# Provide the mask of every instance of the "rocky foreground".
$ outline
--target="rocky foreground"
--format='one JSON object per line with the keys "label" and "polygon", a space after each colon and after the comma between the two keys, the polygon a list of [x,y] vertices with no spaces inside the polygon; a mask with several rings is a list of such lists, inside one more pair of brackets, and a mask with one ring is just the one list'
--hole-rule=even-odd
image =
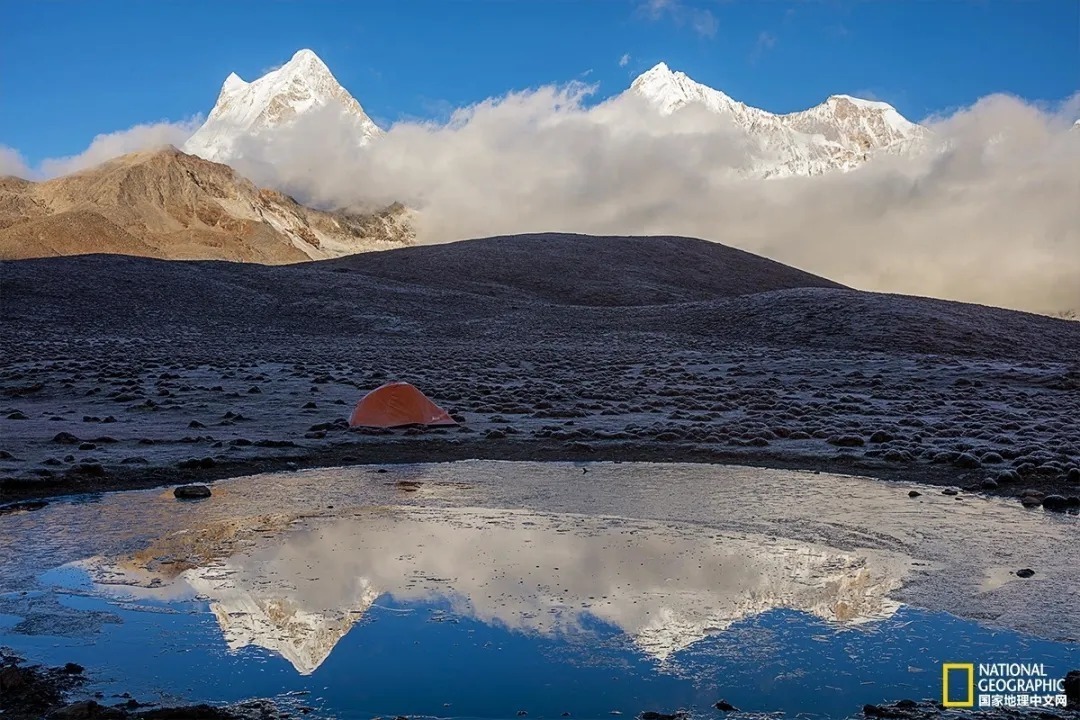
{"label": "rocky foreground", "polygon": [[[680,238],[595,238],[549,235],[489,239],[281,267],[98,256],[7,262],[0,267],[5,348],[0,374],[0,499],[8,501],[63,493],[206,480],[259,471],[321,465],[449,460],[462,458],[667,460],[764,464],[900,478],[1019,498],[1028,506],[1075,512],[1080,506],[1080,323],[960,303],[864,293],[723,246]],[[349,431],[344,420],[363,394],[391,378],[410,381],[455,415],[460,428]]]}
{"label": "rocky foreground", "polygon": [[[129,695],[107,699],[98,694],[96,699],[71,701],[71,697],[86,680],[83,667],[70,663],[62,667],[51,668],[26,664],[15,655],[0,650],[0,714],[11,720],[157,720],[283,720],[305,716],[312,710],[304,706],[284,708],[267,701],[260,700],[222,707],[203,705],[164,707],[145,705]],[[1036,717],[1040,720],[1066,720],[1080,716],[1080,671],[1072,671],[1065,680],[1069,703],[1068,708],[1051,708],[1025,712],[1003,708],[973,711],[949,709],[930,701],[903,700],[889,704],[863,706],[861,712],[852,712],[852,718],[886,718],[898,720],[935,720],[939,718],[966,718],[972,720],[995,720],[1001,718]],[[646,710],[637,715],[637,720],[690,720],[690,713]],[[739,709],[722,699],[714,705],[717,717],[740,717]],[[401,715],[395,720],[408,720]]]}

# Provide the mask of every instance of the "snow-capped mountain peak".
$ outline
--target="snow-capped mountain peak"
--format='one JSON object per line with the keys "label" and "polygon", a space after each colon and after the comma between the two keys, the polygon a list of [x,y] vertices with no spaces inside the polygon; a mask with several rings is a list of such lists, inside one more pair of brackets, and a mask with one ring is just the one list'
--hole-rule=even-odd
{"label": "snow-capped mountain peak", "polygon": [[364,144],[381,132],[353,96],[343,88],[323,61],[311,50],[303,49],[296,52],[288,62],[251,82],[246,82],[234,72],[226,78],[214,107],[203,126],[188,140],[183,150],[213,161],[227,163],[237,158],[237,141],[244,136],[256,136],[288,125],[304,114],[332,105],[338,105],[354,133],[358,145]]}
{"label": "snow-capped mountain peak", "polygon": [[699,105],[736,123],[761,149],[751,167],[736,169],[742,174],[757,176],[817,175],[835,169],[852,170],[878,152],[898,152],[926,134],[922,127],[909,121],[888,103],[839,94],[831,96],[819,105],[804,111],[785,114],[775,114],[737,101],[720,91],[695,81],[661,62],[635,79],[628,92],[642,97],[663,115],[669,115],[689,105]]}
{"label": "snow-capped mountain peak", "polygon": [[630,91],[643,97],[658,108],[662,114],[668,115],[687,105],[697,102],[716,112],[737,112],[748,107],[737,102],[722,92],[696,82],[681,72],[672,71],[666,63],[661,62],[635,79],[631,86]]}

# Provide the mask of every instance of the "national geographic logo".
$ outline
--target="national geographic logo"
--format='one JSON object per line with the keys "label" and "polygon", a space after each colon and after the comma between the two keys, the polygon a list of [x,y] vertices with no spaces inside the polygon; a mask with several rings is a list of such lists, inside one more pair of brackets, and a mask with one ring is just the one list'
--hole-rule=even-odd
{"label": "national geographic logo", "polygon": [[942,667],[942,705],[947,708],[1031,707],[1066,707],[1065,680],[1050,677],[1043,663],[944,663]]}

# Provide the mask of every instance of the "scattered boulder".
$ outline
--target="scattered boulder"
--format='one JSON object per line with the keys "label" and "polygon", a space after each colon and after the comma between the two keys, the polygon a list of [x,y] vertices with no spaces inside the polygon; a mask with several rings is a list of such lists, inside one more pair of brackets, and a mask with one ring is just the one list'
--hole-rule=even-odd
{"label": "scattered boulder", "polygon": [[947,488],[941,491],[941,495],[954,496],[958,495],[958,490],[951,488]]}
{"label": "scattered boulder", "polygon": [[70,704],[55,710],[46,717],[50,720],[122,720],[127,714],[119,709],[103,706],[93,700],[88,700]]}
{"label": "scattered boulder", "polygon": [[1068,509],[1070,505],[1069,501],[1064,496],[1054,494],[1045,496],[1042,501],[1042,507],[1048,510],[1056,512],[1062,512]]}
{"label": "scattered boulder", "polygon": [[996,481],[1000,484],[1019,482],[1021,476],[1014,470],[1002,470],[996,477]]}
{"label": "scattered boulder", "polygon": [[965,469],[975,469],[980,467],[981,463],[979,459],[973,455],[965,452],[966,453],[961,453],[953,460],[953,464],[958,467]]}
{"label": "scattered boulder", "polygon": [[1032,569],[1028,568],[1024,568],[1016,571],[1015,574],[1017,577],[1026,579],[1034,576],[1036,572]]}
{"label": "scattered boulder", "polygon": [[908,496],[912,498],[918,497],[922,495],[923,494],[915,490],[911,490],[910,492],[909,490]]}
{"label": "scattered boulder", "polygon": [[200,499],[210,497],[212,494],[210,488],[205,485],[197,484],[192,484],[175,487],[173,492],[174,496],[179,499]]}
{"label": "scattered boulder", "polygon": [[68,432],[61,432],[53,437],[52,442],[60,444],[77,444],[80,442],[79,438]]}
{"label": "scattered boulder", "polygon": [[27,420],[30,418],[20,411],[16,411],[6,415],[7,419],[12,420]]}
{"label": "scattered boulder", "polygon": [[836,435],[828,437],[827,441],[828,443],[839,447],[861,447],[865,445],[863,438],[856,435]]}
{"label": "scattered boulder", "polygon": [[894,437],[886,431],[880,430],[873,433],[869,438],[869,442],[877,444],[878,443],[885,443],[894,440]]}

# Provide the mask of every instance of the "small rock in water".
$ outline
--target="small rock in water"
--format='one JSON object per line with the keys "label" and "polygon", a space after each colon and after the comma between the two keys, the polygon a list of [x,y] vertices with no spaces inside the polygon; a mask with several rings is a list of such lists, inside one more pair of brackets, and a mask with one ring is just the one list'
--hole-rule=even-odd
{"label": "small rock in water", "polygon": [[949,496],[954,496],[958,495],[958,490],[951,488],[947,488],[942,490],[942,494]]}
{"label": "small rock in water", "polygon": [[1025,568],[1016,571],[1015,573],[1018,577],[1023,578],[1029,578],[1035,576],[1035,571],[1029,568]]}
{"label": "small rock in water", "polygon": [[63,672],[67,674],[80,674],[84,672],[84,667],[76,663],[68,662],[63,667]]}
{"label": "small rock in water", "polygon": [[714,708],[721,711],[728,712],[736,712],[739,710],[737,708],[725,700],[720,700],[714,704]]}
{"label": "small rock in water", "polygon": [[909,490],[908,496],[913,498],[918,497],[922,495],[921,493],[915,490],[911,490],[910,492]]}
{"label": "small rock in water", "polygon": [[1080,484],[1080,468],[1074,467],[1070,468],[1066,475],[1066,479],[1068,482]]}
{"label": "small rock in water", "polygon": [[1073,670],[1068,673],[1064,680],[1064,688],[1067,699],[1067,707],[1072,708],[1080,708],[1080,670]]}
{"label": "small rock in water", "polygon": [[174,496],[179,499],[199,499],[209,497],[212,495],[210,488],[204,485],[194,484],[179,486],[174,489]]}

